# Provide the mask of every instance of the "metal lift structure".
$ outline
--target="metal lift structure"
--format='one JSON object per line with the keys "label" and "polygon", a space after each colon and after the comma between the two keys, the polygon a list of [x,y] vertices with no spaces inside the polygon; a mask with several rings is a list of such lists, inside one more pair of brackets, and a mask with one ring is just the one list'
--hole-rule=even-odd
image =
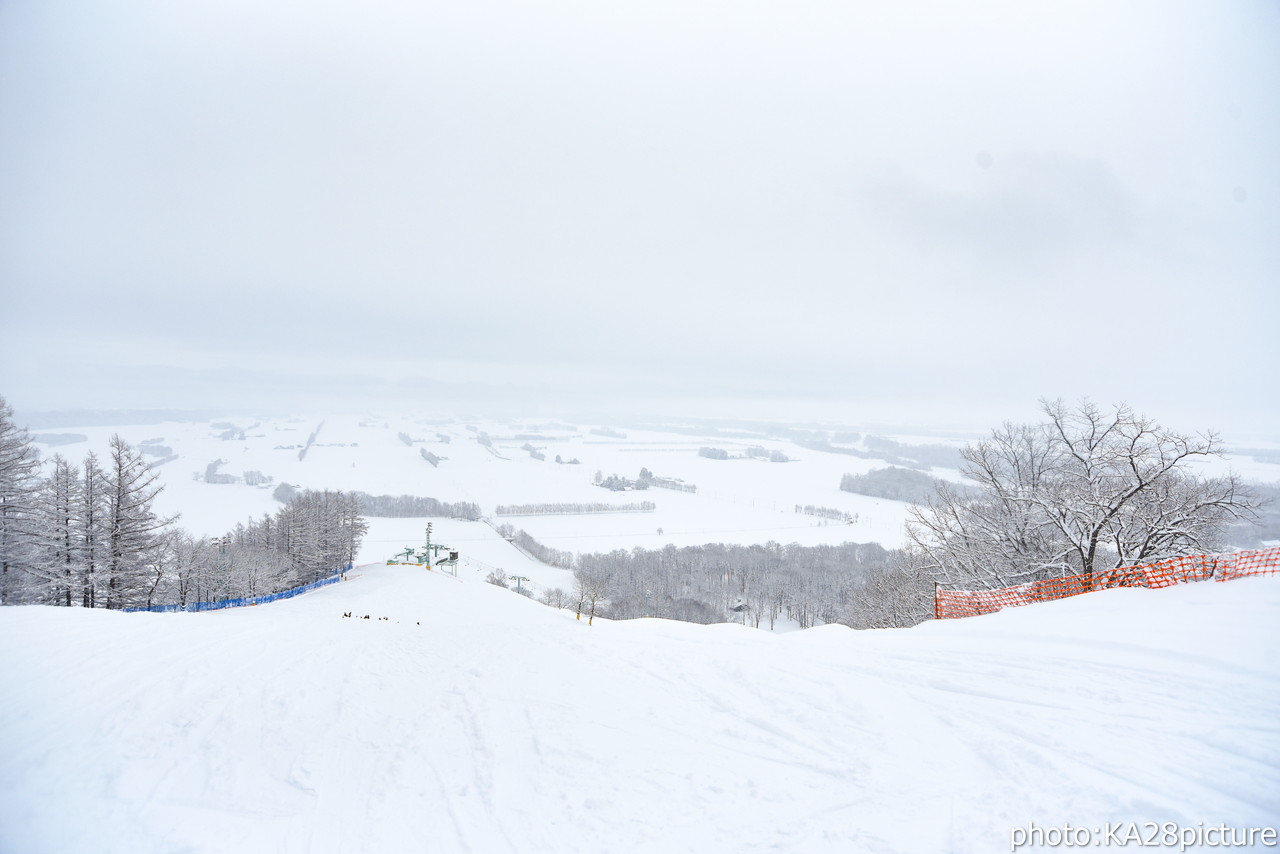
{"label": "metal lift structure", "polygon": [[[428,522],[425,534],[425,543],[421,548],[407,547],[386,561],[387,565],[405,565],[424,566],[429,569],[433,567],[443,567],[445,571],[456,577],[459,558],[459,551],[443,544],[431,542],[433,523]],[[439,558],[440,552],[446,552],[445,557]]]}

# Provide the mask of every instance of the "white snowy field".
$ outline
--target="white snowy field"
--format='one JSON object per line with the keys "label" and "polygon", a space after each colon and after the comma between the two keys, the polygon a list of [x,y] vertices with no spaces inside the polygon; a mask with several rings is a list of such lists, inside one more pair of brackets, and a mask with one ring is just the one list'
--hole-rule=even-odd
{"label": "white snowy field", "polygon": [[591,625],[487,584],[408,567],[369,566],[334,586],[273,605],[201,614],[136,614],[42,607],[0,608],[0,851],[39,854],[182,852],[905,852],[1007,852],[1013,828],[1136,822],[1261,826],[1280,822],[1280,577],[1160,590],[1111,590],[973,619],[864,633],[833,626],[778,636],[728,625],[704,626],[649,620]]}
{"label": "white snowy field", "polygon": [[[476,503],[489,515],[500,504],[569,503],[656,504],[654,513],[499,517],[556,548],[576,552],[725,543],[797,542],[806,545],[877,541],[889,548],[901,543],[907,504],[840,491],[841,475],[887,467],[886,461],[807,449],[769,435],[709,435],[624,429],[625,439],[590,432],[603,424],[551,425],[529,422],[433,421],[405,416],[344,416],[264,419],[236,416],[212,421],[45,429],[36,434],[83,434],[85,441],[39,448],[46,458],[57,452],[77,462],[91,449],[103,456],[113,432],[136,445],[154,439],[177,455],[158,468],[166,487],[157,504],[164,513],[181,514],[180,525],[198,534],[223,535],[238,522],[279,508],[270,493],[280,481],[311,489],[353,489],[375,494],[405,494]],[[615,492],[594,485],[595,472],[635,479],[641,469],[697,485],[695,495],[662,489]],[[696,453],[706,445],[741,457],[751,446],[784,453],[792,462],[773,463],[755,459],[710,460]],[[217,473],[239,477],[252,470],[275,479],[270,486],[207,483],[202,479],[209,463],[221,459]],[[796,504],[829,507],[856,516],[855,524],[847,525],[795,512]],[[315,443],[299,461],[298,452],[321,422]],[[443,458],[434,468],[420,456],[424,449]],[[547,457],[537,461],[521,448],[528,442]],[[492,437],[492,451],[476,441],[481,431]],[[244,432],[244,438],[221,438],[233,426]],[[959,478],[955,470],[936,470],[935,476]],[[414,441],[408,446],[399,438],[402,432]]]}
{"label": "white snowy field", "polygon": [[[41,429],[36,434],[84,435],[85,440],[61,445],[37,444],[46,459],[56,452],[77,462],[91,449],[103,456],[113,432],[136,445],[153,439],[177,456],[158,467],[165,489],[156,503],[164,514],[182,514],[179,524],[196,534],[219,536],[246,519],[279,509],[271,490],[282,481],[304,488],[358,490],[373,494],[410,495],[476,503],[488,515],[499,505],[558,503],[656,504],[655,512],[494,517],[526,530],[548,546],[577,553],[713,543],[753,544],[771,541],[808,545],[875,541],[887,547],[902,545],[909,504],[840,491],[841,476],[887,467],[890,462],[802,447],[784,437],[782,429],[749,432],[673,426],[670,430],[618,428],[611,431],[609,425],[415,418],[401,413],[383,415],[274,418],[231,416],[211,421]],[[641,469],[698,486],[694,494],[661,489],[615,492],[594,485],[595,472],[635,479]],[[1208,466],[1214,472],[1229,464],[1251,478],[1280,482],[1280,467],[1245,456]],[[208,483],[203,478],[208,465],[220,459],[217,473],[242,478],[246,472],[259,472],[274,479],[266,486]],[[795,512],[796,504],[832,508],[855,517],[852,525]],[[961,445],[963,439],[907,435],[891,437],[906,445]],[[792,460],[783,464],[743,458],[750,447],[780,452]],[[740,458],[719,461],[698,456],[699,447],[715,447]],[[933,477],[959,480],[956,469],[930,469]],[[317,426],[316,442],[299,461],[299,452]],[[521,448],[527,442],[547,457],[537,461]],[[422,459],[423,449],[442,458],[437,468]],[[492,451],[476,441],[482,432],[492,437]],[[865,441],[842,446],[871,452]],[[385,556],[382,552],[364,552],[366,561]]]}

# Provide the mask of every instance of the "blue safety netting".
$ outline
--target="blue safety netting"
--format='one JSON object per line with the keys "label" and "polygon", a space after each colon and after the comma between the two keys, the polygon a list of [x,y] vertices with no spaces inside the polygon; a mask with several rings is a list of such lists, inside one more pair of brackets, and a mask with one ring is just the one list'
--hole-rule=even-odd
{"label": "blue safety netting", "polygon": [[293,597],[339,581],[344,573],[352,569],[351,564],[323,579],[283,591],[262,596],[237,598],[213,601],[182,604],[159,605],[145,608],[126,608],[125,612],[195,612],[217,610],[228,608],[258,605]]}

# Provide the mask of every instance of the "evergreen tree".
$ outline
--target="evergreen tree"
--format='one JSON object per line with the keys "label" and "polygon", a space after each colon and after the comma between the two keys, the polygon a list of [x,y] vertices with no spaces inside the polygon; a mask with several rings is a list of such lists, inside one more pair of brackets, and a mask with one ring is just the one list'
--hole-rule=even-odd
{"label": "evergreen tree", "polygon": [[153,562],[160,559],[164,543],[164,531],[174,519],[158,517],[153,508],[154,499],[163,489],[158,476],[149,466],[142,455],[115,434],[110,441],[110,459],[105,480],[105,522],[106,546],[105,562],[107,596],[106,607],[115,608],[144,604]]}
{"label": "evergreen tree", "polygon": [[100,465],[96,454],[90,451],[86,456],[83,466],[82,483],[79,495],[79,512],[80,566],[79,581],[81,606],[90,608],[99,606],[98,584],[99,570],[104,558],[105,545],[106,493],[106,476]]}
{"label": "evergreen tree", "polygon": [[30,585],[27,575],[35,557],[32,528],[35,521],[37,499],[39,459],[28,433],[13,422],[13,411],[0,396],[0,602],[11,604],[27,600],[27,592]]}
{"label": "evergreen tree", "polygon": [[[79,468],[60,456],[53,457],[47,478],[40,478],[40,461],[26,432],[14,426],[11,411],[0,398],[0,604],[36,603],[69,606],[120,608],[205,602],[266,595],[329,576],[353,562],[367,526],[361,514],[367,497],[359,493],[305,491],[296,495],[278,514],[237,526],[233,534],[213,539],[170,528],[174,519],[160,517],[153,504],[164,487],[141,453],[117,435],[110,439],[110,453],[105,467],[91,451]],[[405,496],[400,500],[429,502],[449,511],[479,513],[475,505],[449,505]]]}
{"label": "evergreen tree", "polygon": [[362,503],[358,493],[306,490],[292,499],[278,514],[277,530],[283,549],[288,556],[300,582],[307,583],[329,575],[352,562],[367,527],[361,515]]}
{"label": "evergreen tree", "polygon": [[40,487],[35,540],[38,554],[33,573],[44,585],[39,600],[57,605],[70,606],[79,598],[82,567],[83,526],[81,493],[83,485],[78,467],[56,454],[51,461],[51,471]]}

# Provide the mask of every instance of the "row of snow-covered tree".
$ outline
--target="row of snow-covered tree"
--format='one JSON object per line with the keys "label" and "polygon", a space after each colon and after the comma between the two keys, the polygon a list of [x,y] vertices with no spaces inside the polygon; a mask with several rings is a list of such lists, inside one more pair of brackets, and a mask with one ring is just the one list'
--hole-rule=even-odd
{"label": "row of snow-covered tree", "polygon": [[361,492],[356,492],[363,514],[370,517],[391,518],[438,517],[447,518],[457,518],[475,521],[480,519],[482,514],[479,505],[471,502],[443,502],[431,497],[407,495],[371,495]]}
{"label": "row of snow-covered tree", "polygon": [[311,447],[315,444],[319,433],[324,425],[324,421],[321,421],[314,430],[310,433],[304,446],[299,452],[298,457],[299,461],[304,460],[307,453]]}
{"label": "row of snow-covered tree", "polygon": [[840,483],[840,489],[847,492],[911,503],[924,503],[935,493],[936,481],[927,474],[909,469],[892,466],[883,469],[874,469],[860,475],[844,474]]}
{"label": "row of snow-covered tree", "polygon": [[32,604],[116,608],[189,603],[274,593],[321,578],[351,563],[365,528],[358,496],[337,492],[301,492],[275,514],[239,525],[224,538],[196,537],[174,526],[175,518],[162,517],[153,505],[163,486],[143,455],[118,436],[112,436],[105,459],[91,452],[78,463],[57,455],[44,462],[26,432],[13,422],[12,411],[0,397],[0,604]]}
{"label": "row of snow-covered tree", "polygon": [[660,550],[637,549],[579,555],[545,546],[524,531],[505,523],[496,530],[532,558],[575,572],[573,590],[551,589],[542,592],[542,602],[555,607],[576,607],[586,614],[622,619],[650,616],[700,623],[732,621],[773,628],[780,619],[792,620],[804,627],[835,622],[857,627],[913,624],[929,617],[932,588],[903,582],[904,553],[900,550],[887,550],[875,543],[809,546],[770,544],[742,546],[719,543],[679,548],[672,545]]}
{"label": "row of snow-covered tree", "polygon": [[640,549],[579,556],[575,570],[576,587],[591,601],[601,601],[604,614],[615,619],[653,616],[702,623],[730,620],[772,628],[780,618],[793,620],[803,627],[836,622],[860,623],[858,609],[871,572],[888,564],[890,553],[877,544],[846,543],[838,546],[782,545],[772,542],[747,546],[718,544],[678,548],[671,545],[659,551]]}
{"label": "row of snow-covered tree", "polygon": [[112,436],[108,458],[101,460],[92,452],[78,465],[57,454],[50,460],[48,473],[25,432],[14,425],[9,408],[0,402],[0,594],[3,604],[33,603],[121,608],[146,600],[155,584],[156,567],[162,563],[163,536],[171,521],[158,516],[151,504],[160,490],[156,475],[141,454],[117,436]]}
{"label": "row of snow-covered tree", "polygon": [[856,514],[850,514],[840,509],[822,506],[810,505],[801,505],[797,504],[794,511],[798,514],[811,515],[816,517],[834,520],[846,523],[851,523],[855,520]]}
{"label": "row of snow-covered tree", "polygon": [[568,551],[555,549],[546,546],[535,539],[525,531],[516,529],[509,524],[502,524],[495,527],[496,531],[519,549],[535,559],[547,564],[565,569],[572,569],[574,565],[574,554]]}
{"label": "row of snow-covered tree", "polygon": [[261,596],[283,591],[327,577],[352,563],[366,528],[358,498],[350,493],[306,490],[299,493],[275,513],[239,524],[226,537],[196,537],[182,530],[168,531],[153,569],[154,587],[146,598],[129,603],[134,607],[202,602]]}
{"label": "row of snow-covered tree", "polygon": [[650,513],[656,510],[655,502],[646,501],[637,503],[615,504],[594,502],[590,503],[543,503],[512,505],[496,505],[493,515],[502,516],[545,515],[572,515],[602,513]]}

